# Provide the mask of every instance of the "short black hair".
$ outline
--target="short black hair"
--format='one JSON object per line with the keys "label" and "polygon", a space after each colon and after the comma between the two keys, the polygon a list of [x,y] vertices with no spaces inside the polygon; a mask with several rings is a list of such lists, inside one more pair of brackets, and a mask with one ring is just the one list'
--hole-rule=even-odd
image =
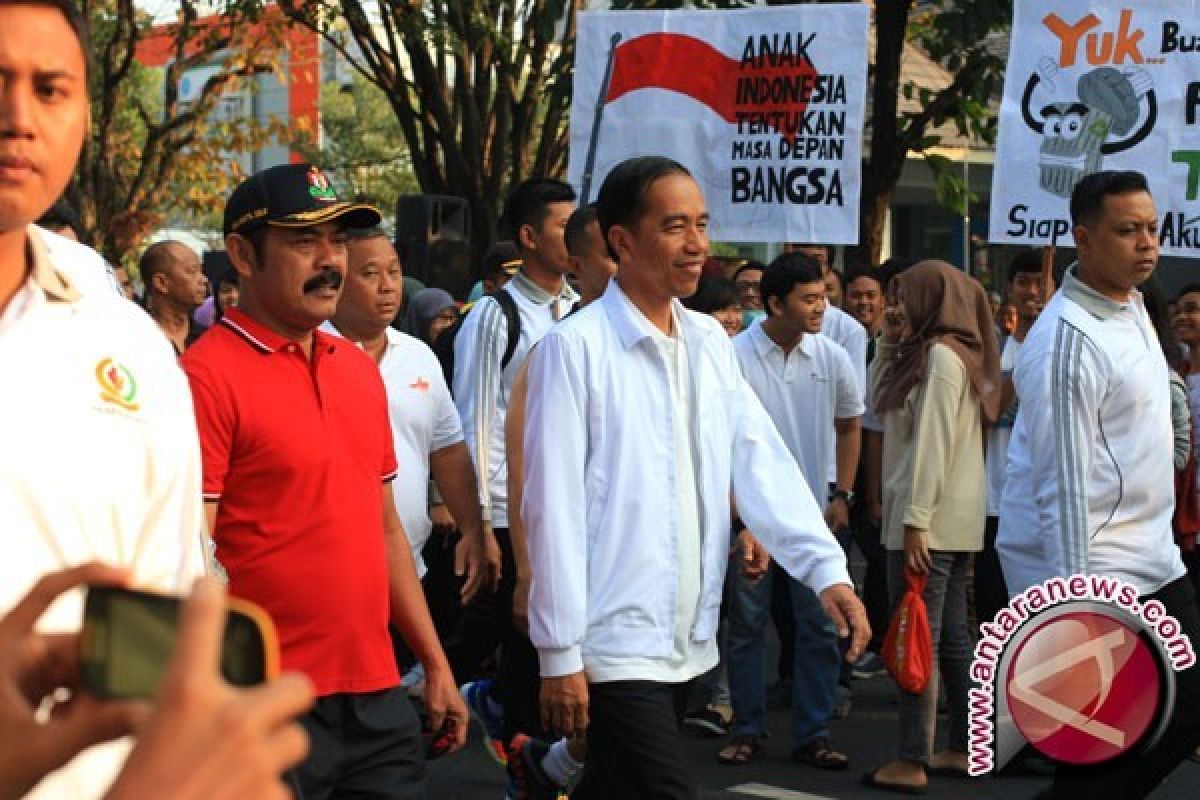
{"label": "short black hair", "polygon": [[885,292],[893,279],[918,263],[913,259],[902,257],[893,257],[884,261],[878,268],[878,272],[882,278],[883,287]]}
{"label": "short black hair", "polygon": [[510,275],[510,270],[519,267],[521,259],[517,246],[513,241],[503,240],[494,243],[484,254],[481,264],[481,279],[492,279],[501,274]]}
{"label": "short black hair", "polygon": [[733,275],[733,279],[735,282],[742,273],[746,271],[753,270],[764,272],[767,266],[756,260],[748,260],[736,269]]}
{"label": "short black hair", "polygon": [[818,262],[809,255],[797,251],[780,255],[767,266],[763,273],[761,288],[764,308],[771,314],[769,299],[773,297],[777,298],[781,304],[785,304],[788,296],[796,285],[824,282],[823,271]]}
{"label": "short black hair", "polygon": [[573,256],[580,257],[589,246],[591,237],[588,230],[589,226],[598,222],[598,213],[593,203],[577,208],[568,219],[565,231],[565,240],[568,253]]}
{"label": "short black hair", "polygon": [[1108,196],[1150,191],[1146,178],[1142,172],[1106,170],[1086,175],[1074,188],[1070,201],[1070,213],[1073,226],[1090,226],[1098,220],[1104,211],[1104,199]]}
{"label": "short black hair", "polygon": [[[63,228],[70,228],[80,242],[85,242],[85,231],[80,216],[70,204],[64,199],[60,198],[55,204],[40,217],[36,223],[39,227],[52,230],[59,230]],[[4,0],[0,0],[1,5]]]}
{"label": "short black hair", "polygon": [[873,269],[866,265],[861,263],[856,263],[849,266],[844,277],[846,287],[855,280],[861,277],[864,277],[876,282],[882,292],[884,285],[884,276],[881,269]]}
{"label": "short black hair", "polygon": [[75,36],[84,57],[85,69],[90,72],[91,68],[90,26],[86,17],[81,11],[74,0],[0,0],[0,6],[30,5],[51,8],[61,12]]}
{"label": "short black hair", "polygon": [[702,274],[699,280],[696,292],[688,298],[682,300],[682,304],[687,308],[697,312],[709,314],[718,311],[738,306],[738,294],[734,281],[718,275]]}
{"label": "short black hair", "polygon": [[538,230],[548,215],[548,205],[560,202],[573,202],[576,198],[576,193],[571,186],[560,180],[548,178],[532,178],[522,182],[512,189],[507,199],[504,210],[500,218],[500,227],[507,237],[514,241],[518,241],[518,231],[527,224]]}
{"label": "short black hair", "polygon": [[364,241],[379,238],[387,238],[388,234],[382,226],[378,225],[365,228],[347,227],[344,232],[349,241]]}
{"label": "short black hair", "polygon": [[616,165],[605,178],[599,190],[595,204],[601,229],[607,244],[609,232],[614,225],[629,227],[641,217],[645,209],[645,196],[651,185],[661,178],[673,175],[680,175],[691,177],[691,173],[679,162],[662,156],[642,156],[625,160]]}
{"label": "short black hair", "polygon": [[1200,282],[1193,282],[1183,286],[1175,295],[1174,302],[1179,302],[1183,296],[1192,293],[1200,293]]}
{"label": "short black hair", "polygon": [[1042,270],[1042,255],[1040,251],[1036,249],[1027,249],[1017,255],[1010,263],[1008,271],[1008,278],[1010,282],[1017,274],[1026,274],[1035,273],[1040,274]]}

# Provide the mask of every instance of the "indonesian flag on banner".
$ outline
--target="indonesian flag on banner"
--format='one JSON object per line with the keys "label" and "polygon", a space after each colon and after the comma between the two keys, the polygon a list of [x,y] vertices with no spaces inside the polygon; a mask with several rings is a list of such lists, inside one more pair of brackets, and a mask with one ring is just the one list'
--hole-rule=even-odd
{"label": "indonesian flag on banner", "polygon": [[866,82],[868,6],[850,3],[715,11],[580,12],[571,121],[569,178],[586,201],[593,201],[609,169],[632,156],[659,155],[673,158],[685,166],[702,187],[712,220],[710,233],[716,240],[737,241],[856,243]]}
{"label": "indonesian flag on banner", "polygon": [[784,56],[763,57],[744,63],[721,52],[708,43],[688,35],[672,33],[653,33],[636,37],[616,47],[611,81],[604,101],[608,103],[639,89],[656,88],[683,94],[707,106],[729,123],[737,123],[739,107],[747,106],[751,91],[743,91],[739,97],[739,87],[770,86],[791,86],[793,91],[774,106],[786,111],[803,112],[814,87],[817,72],[805,54],[792,52]]}

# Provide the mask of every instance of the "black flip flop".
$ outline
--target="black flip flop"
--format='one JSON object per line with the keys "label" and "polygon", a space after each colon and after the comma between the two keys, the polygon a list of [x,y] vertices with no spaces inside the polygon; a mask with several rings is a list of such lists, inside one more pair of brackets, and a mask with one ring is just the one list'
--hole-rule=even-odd
{"label": "black flip flop", "polygon": [[967,779],[972,777],[966,769],[950,766],[930,766],[926,768],[926,775],[933,776],[958,779]]}

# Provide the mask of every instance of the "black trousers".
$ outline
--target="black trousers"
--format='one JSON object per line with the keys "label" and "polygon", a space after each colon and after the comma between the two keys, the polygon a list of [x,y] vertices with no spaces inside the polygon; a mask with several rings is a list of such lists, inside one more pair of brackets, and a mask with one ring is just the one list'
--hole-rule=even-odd
{"label": "black trousers", "polygon": [[456,679],[461,683],[486,675],[486,665],[500,649],[497,676],[497,699],[504,705],[506,741],[519,732],[540,737],[544,735],[540,723],[539,700],[539,665],[536,651],[527,637],[514,626],[512,606],[516,580],[516,570],[511,539],[508,528],[496,528],[494,532],[502,555],[502,579],[496,592],[481,591],[472,602],[463,608],[457,625],[446,641],[444,648]]}
{"label": "black trousers", "polygon": [[[1163,736],[1153,748],[1144,754],[1129,753],[1111,762],[1093,767],[1058,765],[1053,786],[1053,796],[1065,800],[1084,798],[1088,800],[1135,800],[1146,796],[1189,755],[1200,745],[1200,665],[1194,665],[1189,669],[1176,673],[1176,699],[1172,718]],[[1182,633],[1188,636],[1194,648],[1200,648],[1200,610],[1189,578],[1183,577],[1140,600],[1143,607],[1148,599],[1157,599],[1180,624]]]}
{"label": "black trousers", "polygon": [[991,622],[997,613],[1008,605],[1009,597],[996,547],[996,540],[998,532],[998,517],[988,516],[986,519],[983,549],[975,556],[974,573],[974,592],[976,619],[980,625]]}
{"label": "black trousers", "polygon": [[622,681],[589,685],[590,707],[590,725],[588,731],[588,754],[578,788],[571,795],[573,800],[699,800],[699,791],[693,771],[688,766],[679,722],[682,718],[690,684],[667,684],[644,681]]}
{"label": "black trousers", "polygon": [[867,649],[872,652],[879,653],[891,616],[891,604],[887,584],[886,553],[881,540],[881,528],[869,521],[865,505],[857,503],[851,517],[851,533],[853,541],[860,551],[865,561],[865,571],[862,587],[862,601],[867,613],[872,635]]}
{"label": "black trousers", "polygon": [[428,787],[420,723],[405,692],[398,687],[381,691],[359,694],[336,694],[318,698],[313,708],[299,719],[309,738],[311,751],[303,763],[289,773],[288,782],[298,800],[424,800]]}

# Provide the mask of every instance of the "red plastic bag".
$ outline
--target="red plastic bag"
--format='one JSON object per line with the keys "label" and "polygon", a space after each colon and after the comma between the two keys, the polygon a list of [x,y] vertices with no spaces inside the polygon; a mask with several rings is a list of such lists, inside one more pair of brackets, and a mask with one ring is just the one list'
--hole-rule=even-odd
{"label": "red plastic bag", "polygon": [[914,694],[923,692],[932,675],[932,638],[923,593],[926,586],[926,576],[905,569],[907,590],[895,612],[884,640],[881,655],[888,671],[902,690]]}

